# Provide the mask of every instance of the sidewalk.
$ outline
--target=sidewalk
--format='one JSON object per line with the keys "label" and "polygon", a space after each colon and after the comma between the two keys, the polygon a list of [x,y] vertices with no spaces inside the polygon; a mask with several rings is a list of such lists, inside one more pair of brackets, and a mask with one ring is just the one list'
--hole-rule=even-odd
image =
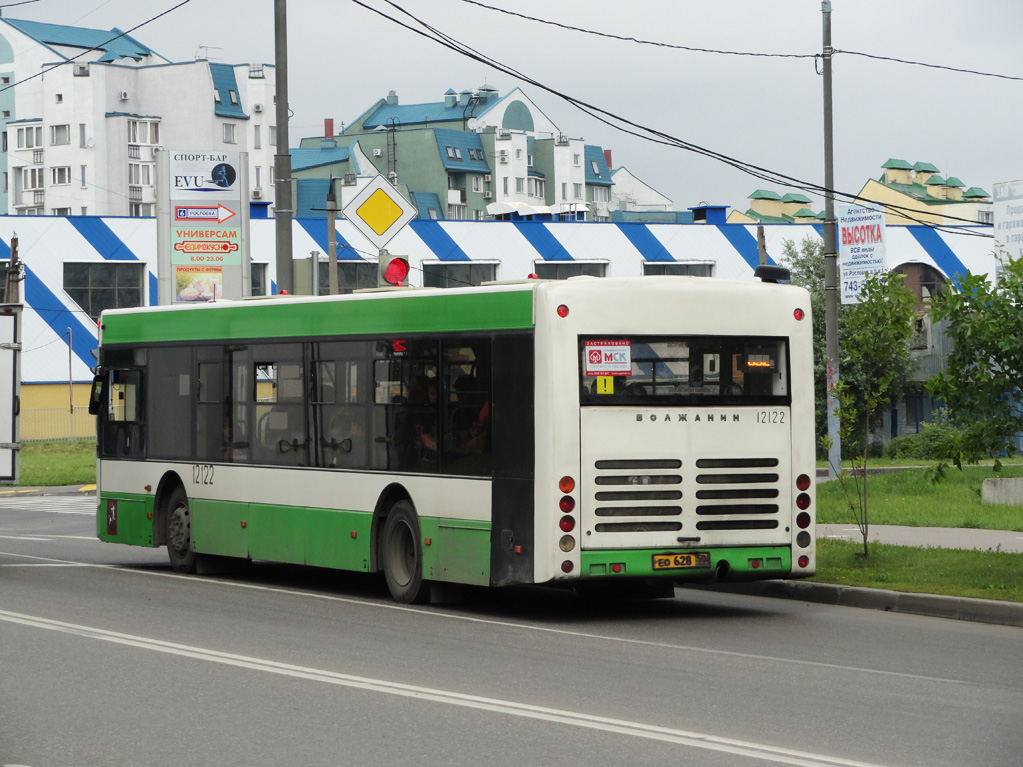
{"label": "sidewalk", "polygon": [[[808,602],[855,607],[1018,627],[1023,628],[1023,603],[941,596],[801,581],[775,581],[743,583],[696,585],[698,588],[766,597],[795,599]],[[901,526],[869,525],[869,541],[906,546],[984,550],[1023,553],[1023,532],[953,528],[926,528]],[[22,496],[96,494],[96,485],[75,485],[47,487],[18,487],[0,486],[0,499]],[[860,531],[855,525],[822,525],[817,526],[818,537],[860,541]]]}

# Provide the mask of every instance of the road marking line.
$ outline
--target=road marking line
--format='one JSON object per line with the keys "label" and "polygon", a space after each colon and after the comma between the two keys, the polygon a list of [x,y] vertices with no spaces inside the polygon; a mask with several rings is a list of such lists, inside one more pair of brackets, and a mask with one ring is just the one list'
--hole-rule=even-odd
{"label": "road marking line", "polygon": [[667,727],[472,695],[434,688],[411,685],[284,663],[116,632],[34,616],[0,610],[0,619],[8,622],[194,659],[317,682],[539,720],[667,742],[801,767],[879,767],[870,763]]}
{"label": "road marking line", "polygon": [[0,539],[16,540],[27,541],[32,541],[49,542],[50,538],[35,537],[25,536],[14,536],[0,535]]}
{"label": "road marking line", "polygon": [[9,556],[56,562],[65,562],[123,573],[181,579],[197,585],[239,588],[342,603],[371,608],[409,612],[436,618],[483,624],[578,638],[675,650],[810,667],[950,684],[967,684],[963,680],[797,659],[646,640],[618,637],[505,621],[450,614],[423,607],[416,608],[398,604],[324,594],[217,579],[210,579],[157,570],[140,569],[135,565],[116,565],[78,562],[7,552],[0,552]]}

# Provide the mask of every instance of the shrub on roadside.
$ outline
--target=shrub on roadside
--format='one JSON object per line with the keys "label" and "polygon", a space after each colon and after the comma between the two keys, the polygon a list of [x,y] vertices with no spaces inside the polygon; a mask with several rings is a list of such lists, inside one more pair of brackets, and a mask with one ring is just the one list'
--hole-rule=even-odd
{"label": "shrub on roadside", "polygon": [[945,454],[944,450],[958,431],[950,422],[947,412],[943,409],[935,412],[933,422],[923,424],[922,432],[915,434],[901,435],[892,439],[884,447],[884,457],[894,459],[904,458],[908,459],[931,460],[942,458]]}

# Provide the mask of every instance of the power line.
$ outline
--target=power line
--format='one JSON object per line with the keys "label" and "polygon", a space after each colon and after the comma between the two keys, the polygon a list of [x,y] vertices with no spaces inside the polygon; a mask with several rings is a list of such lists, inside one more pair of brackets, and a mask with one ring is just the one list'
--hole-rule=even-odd
{"label": "power line", "polygon": [[[559,91],[530,77],[510,66],[497,61],[431,26],[391,0],[383,0],[390,6],[411,19],[432,34],[424,32],[358,0],[351,0],[356,4],[410,31],[471,59],[487,65],[561,98],[600,122],[622,132],[653,143],[658,143],[696,153],[730,166],[760,180],[821,195],[831,194],[852,202],[862,202],[856,194],[828,189],[821,185],[786,175],[683,140],[653,128],[645,126]],[[972,236],[993,237],[988,234],[946,227],[921,220],[909,214],[920,212],[907,207],[883,202],[878,204],[924,226],[934,229]],[[953,216],[945,216],[951,220],[976,225],[975,221]]]}
{"label": "power line", "polygon": [[[495,7],[476,0],[462,0],[462,2],[492,11],[538,23],[585,34],[638,44],[699,53],[768,58],[815,58],[820,54],[770,53],[716,49],[679,45],[613,34],[575,26]],[[855,51],[833,49],[833,54],[844,54],[903,64],[1016,81],[1023,81],[1023,77],[1014,76],[902,59]]]}

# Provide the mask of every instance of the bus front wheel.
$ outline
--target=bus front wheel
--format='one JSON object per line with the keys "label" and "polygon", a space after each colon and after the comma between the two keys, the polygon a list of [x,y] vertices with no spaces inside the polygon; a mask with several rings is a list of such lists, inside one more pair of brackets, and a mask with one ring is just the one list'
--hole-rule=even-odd
{"label": "bus front wheel", "polygon": [[166,538],[169,557],[172,568],[177,573],[191,573],[195,571],[196,561],[196,553],[192,548],[190,531],[191,527],[190,509],[187,496],[183,488],[177,487],[171,494],[169,499],[166,516]]}
{"label": "bus front wheel", "polygon": [[417,515],[410,501],[404,500],[394,504],[385,521],[381,546],[384,574],[391,595],[398,602],[408,604],[424,603],[428,598],[430,591],[428,583],[424,583],[420,528]]}

